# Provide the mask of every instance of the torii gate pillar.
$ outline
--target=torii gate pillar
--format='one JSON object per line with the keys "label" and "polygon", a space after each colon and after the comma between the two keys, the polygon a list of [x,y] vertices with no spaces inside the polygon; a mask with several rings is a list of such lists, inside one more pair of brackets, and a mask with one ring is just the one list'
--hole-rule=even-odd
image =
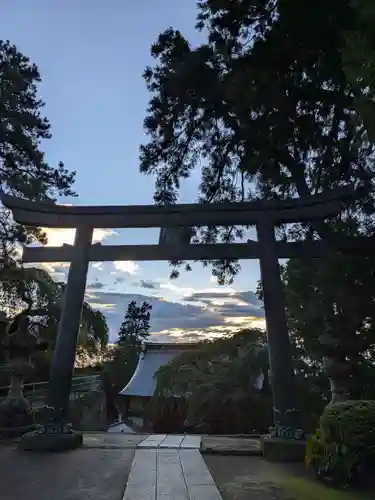
{"label": "torii gate pillar", "polygon": [[76,230],[74,245],[74,250],[69,269],[67,283],[63,298],[63,305],[59,324],[57,340],[52,363],[50,381],[49,392],[47,400],[47,405],[56,409],[66,411],[69,404],[69,399],[75,360],[77,342],[80,328],[89,261],[89,252],[92,241],[93,232],[93,228],[85,226],[79,226]]}
{"label": "torii gate pillar", "polygon": [[272,392],[273,396],[274,428],[275,433],[283,433],[286,429],[294,434],[302,432],[298,429],[299,416],[297,408],[295,385],[295,379],[293,369],[291,347],[286,317],[285,296],[281,279],[274,230],[274,221],[266,218],[257,225],[258,240],[260,247],[259,257],[267,333]]}

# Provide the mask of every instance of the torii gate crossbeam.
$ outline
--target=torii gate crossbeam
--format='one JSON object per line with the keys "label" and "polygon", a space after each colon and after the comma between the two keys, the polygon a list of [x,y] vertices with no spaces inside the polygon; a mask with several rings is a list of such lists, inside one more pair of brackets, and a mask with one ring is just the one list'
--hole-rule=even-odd
{"label": "torii gate crossbeam", "polygon": [[[324,241],[287,243],[275,241],[274,226],[284,222],[298,222],[338,215],[342,208],[342,199],[353,195],[351,190],[344,189],[327,195],[311,196],[306,198],[282,201],[258,201],[246,203],[196,204],[186,205],[105,207],[107,206],[81,207],[26,201],[0,193],[2,204],[11,209],[16,222],[29,226],[76,228],[74,246],[36,248],[28,247],[24,250],[23,262],[59,261],[70,262],[66,291],[52,367],[48,403],[58,409],[67,409],[81,317],[89,261],[124,260],[196,260],[234,258],[240,259],[259,258],[260,263],[270,360],[275,417],[280,425],[287,425],[287,411],[296,407],[291,351],[285,312],[284,297],[278,262],[278,258],[299,257],[317,257],[323,255],[329,248]],[[203,245],[172,243],[165,239],[164,244],[148,245],[107,246],[92,243],[93,228],[157,227],[162,228],[187,228],[199,226],[226,226],[231,225],[256,225],[258,241],[241,244],[221,244]]]}

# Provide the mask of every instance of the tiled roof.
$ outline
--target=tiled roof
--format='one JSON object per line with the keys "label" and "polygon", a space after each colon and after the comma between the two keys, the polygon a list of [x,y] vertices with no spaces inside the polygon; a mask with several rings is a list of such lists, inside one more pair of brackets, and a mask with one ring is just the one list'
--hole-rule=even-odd
{"label": "tiled roof", "polygon": [[154,377],[155,372],[162,366],[166,364],[171,360],[179,355],[182,351],[192,349],[197,345],[193,343],[189,344],[170,344],[166,343],[162,344],[154,343],[146,343],[143,351],[140,355],[137,367],[130,381],[119,394],[125,396],[134,396],[151,397],[154,393],[156,386],[156,381]]}

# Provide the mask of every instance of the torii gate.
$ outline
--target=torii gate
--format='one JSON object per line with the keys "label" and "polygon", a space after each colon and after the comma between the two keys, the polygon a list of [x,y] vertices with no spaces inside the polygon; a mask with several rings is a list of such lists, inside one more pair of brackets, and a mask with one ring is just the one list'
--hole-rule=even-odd
{"label": "torii gate", "polygon": [[[1,193],[0,198],[3,204],[11,210],[15,221],[26,226],[62,228],[76,228],[74,246],[66,245],[59,247],[24,247],[23,263],[48,262],[70,262],[67,284],[51,372],[48,404],[57,409],[66,409],[68,404],[87,276],[89,261],[150,260],[198,260],[231,258],[240,259],[259,259],[260,264],[269,352],[274,408],[278,415],[277,420],[280,425],[285,424],[288,418],[286,412],[296,408],[291,351],[286,320],[283,287],[280,275],[278,259],[296,257],[320,257],[329,250],[328,244],[321,240],[309,242],[279,242],[275,240],[274,228],[276,224],[307,221],[338,215],[342,208],[342,199],[353,193],[345,189],[328,194],[281,201],[259,201],[239,203],[195,204],[128,206],[63,206],[52,203],[28,201]],[[173,240],[173,229],[178,236],[189,233],[190,228],[201,226],[229,226],[234,225],[256,225],[258,242],[223,244],[190,244],[190,238]],[[92,244],[93,228],[146,228],[150,227],[162,228],[159,244],[151,245],[110,245]],[[339,242],[342,248],[355,250],[363,245],[363,241],[348,240]]]}

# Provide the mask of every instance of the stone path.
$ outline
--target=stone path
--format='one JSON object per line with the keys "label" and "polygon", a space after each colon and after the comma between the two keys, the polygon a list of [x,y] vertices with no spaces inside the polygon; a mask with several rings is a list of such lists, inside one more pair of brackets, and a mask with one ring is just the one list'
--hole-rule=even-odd
{"label": "stone path", "polygon": [[221,496],[209,471],[197,449],[155,449],[138,449],[135,455],[123,499],[124,500],[222,500]]}
{"label": "stone path", "polygon": [[189,449],[189,448],[196,449],[200,449],[201,440],[201,436],[195,435],[174,435],[158,434],[150,435],[150,436],[138,445],[139,448],[163,448],[161,449],[170,448],[174,449],[178,448]]}
{"label": "stone path", "polygon": [[[61,454],[42,454],[19,451],[12,443],[0,445],[0,469],[5,480],[1,482],[0,500],[44,500],[216,500],[222,500],[215,481],[223,491],[224,500],[232,500],[233,496],[225,496],[227,492],[220,482],[222,474],[217,475],[216,471],[210,472],[210,464],[205,464],[200,452],[207,438],[196,435],[141,435],[137,434],[93,432],[84,434],[84,448]],[[222,439],[210,438],[208,448],[223,447]],[[225,468],[230,465],[227,457],[218,457]]]}
{"label": "stone path", "polygon": [[125,500],[223,500],[209,471],[199,451],[202,437],[194,435],[185,436],[181,435],[152,435],[139,444],[133,460],[132,466],[123,498]]}

